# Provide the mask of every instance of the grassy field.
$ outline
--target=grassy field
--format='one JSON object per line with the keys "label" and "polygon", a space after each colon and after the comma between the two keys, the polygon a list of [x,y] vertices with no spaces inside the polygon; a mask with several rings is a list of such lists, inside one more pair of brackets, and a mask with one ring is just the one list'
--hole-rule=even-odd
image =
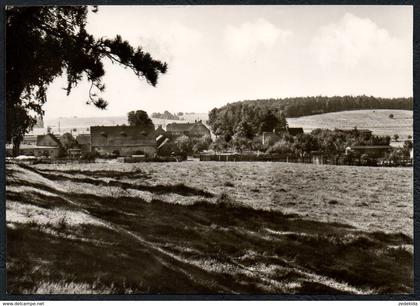
{"label": "grassy field", "polygon": [[39,165],[33,167],[7,164],[7,287],[9,293],[255,293],[359,294],[380,293],[408,293],[413,291],[413,232],[412,169],[322,166],[280,163],[227,163],[186,162],[178,163]]}
{"label": "grassy field", "polygon": [[[391,137],[395,134],[399,135],[401,141],[406,140],[409,135],[413,136],[413,112],[406,110],[383,110],[378,109],[374,110],[365,110],[347,111],[294,118],[286,118],[290,126],[299,126],[304,128],[305,132],[309,132],[317,128],[323,128],[332,129],[336,128],[349,129],[356,127],[360,129],[368,129],[372,130],[374,134],[381,135],[390,135]],[[393,119],[389,118],[390,113],[394,115]]]}

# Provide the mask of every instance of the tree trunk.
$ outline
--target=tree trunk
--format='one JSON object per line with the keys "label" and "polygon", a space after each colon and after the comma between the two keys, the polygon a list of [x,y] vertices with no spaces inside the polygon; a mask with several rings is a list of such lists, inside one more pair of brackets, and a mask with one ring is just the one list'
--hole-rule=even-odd
{"label": "tree trunk", "polygon": [[21,140],[17,137],[13,137],[12,141],[13,143],[13,150],[12,148],[13,157],[15,157],[19,155],[20,147]]}

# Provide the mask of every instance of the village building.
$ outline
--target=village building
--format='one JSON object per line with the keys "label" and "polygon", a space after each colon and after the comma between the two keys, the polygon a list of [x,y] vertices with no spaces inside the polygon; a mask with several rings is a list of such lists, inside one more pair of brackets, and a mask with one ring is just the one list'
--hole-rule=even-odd
{"label": "village building", "polygon": [[168,135],[173,136],[178,136],[185,135],[190,137],[199,138],[206,136],[212,137],[209,129],[203,124],[201,120],[193,123],[171,123],[166,126],[166,131]]}
{"label": "village building", "polygon": [[38,135],[37,137],[37,141],[36,145],[39,146],[46,146],[57,147],[61,147],[61,143],[59,139],[54,135],[50,133],[43,135]]}
{"label": "village building", "polygon": [[143,154],[149,157],[155,156],[156,152],[156,136],[154,131],[147,131],[137,126],[91,126],[91,152],[95,151],[101,155],[109,155],[126,156],[139,155]]}
{"label": "village building", "polygon": [[[52,157],[54,158],[59,157],[62,150],[62,146],[60,142],[56,136],[51,134],[44,135],[38,135],[34,144],[32,139],[30,143],[22,143],[19,148],[19,155],[33,156],[38,157]],[[6,154],[12,157],[13,151],[13,147],[10,143],[6,147]]]}

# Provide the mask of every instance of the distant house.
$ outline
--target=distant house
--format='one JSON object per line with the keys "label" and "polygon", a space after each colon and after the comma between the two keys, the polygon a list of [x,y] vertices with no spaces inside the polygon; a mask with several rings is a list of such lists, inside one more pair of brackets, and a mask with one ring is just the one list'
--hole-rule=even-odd
{"label": "distant house", "polygon": [[143,154],[147,156],[154,156],[156,153],[156,137],[154,131],[148,131],[136,126],[91,126],[91,152],[97,151],[101,155],[108,155],[112,154],[122,156],[129,156]]}
{"label": "distant house", "polygon": [[347,148],[346,149],[346,153],[351,152],[361,155],[366,154],[368,157],[373,158],[384,158],[388,152],[389,153],[392,149],[392,147],[388,145],[361,145],[357,146],[351,146]]}
{"label": "distant house", "polygon": [[191,137],[200,137],[207,136],[211,137],[211,134],[209,129],[203,124],[201,120],[193,123],[172,123],[168,124],[166,128],[166,132],[171,136],[178,136],[185,135]]}

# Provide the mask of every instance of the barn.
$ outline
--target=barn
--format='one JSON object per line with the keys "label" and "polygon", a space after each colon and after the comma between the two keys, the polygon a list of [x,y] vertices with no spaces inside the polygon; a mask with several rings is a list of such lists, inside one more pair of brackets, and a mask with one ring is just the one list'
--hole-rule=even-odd
{"label": "barn", "polygon": [[186,136],[199,138],[205,136],[211,136],[210,130],[203,124],[201,120],[193,123],[171,123],[167,125],[166,130],[169,135],[173,136],[177,136],[186,135]]}
{"label": "barn", "polygon": [[154,131],[145,131],[142,127],[134,126],[91,126],[91,152],[95,151],[101,155],[109,155],[128,156],[144,154],[149,157],[155,156],[156,152],[156,137]]}

